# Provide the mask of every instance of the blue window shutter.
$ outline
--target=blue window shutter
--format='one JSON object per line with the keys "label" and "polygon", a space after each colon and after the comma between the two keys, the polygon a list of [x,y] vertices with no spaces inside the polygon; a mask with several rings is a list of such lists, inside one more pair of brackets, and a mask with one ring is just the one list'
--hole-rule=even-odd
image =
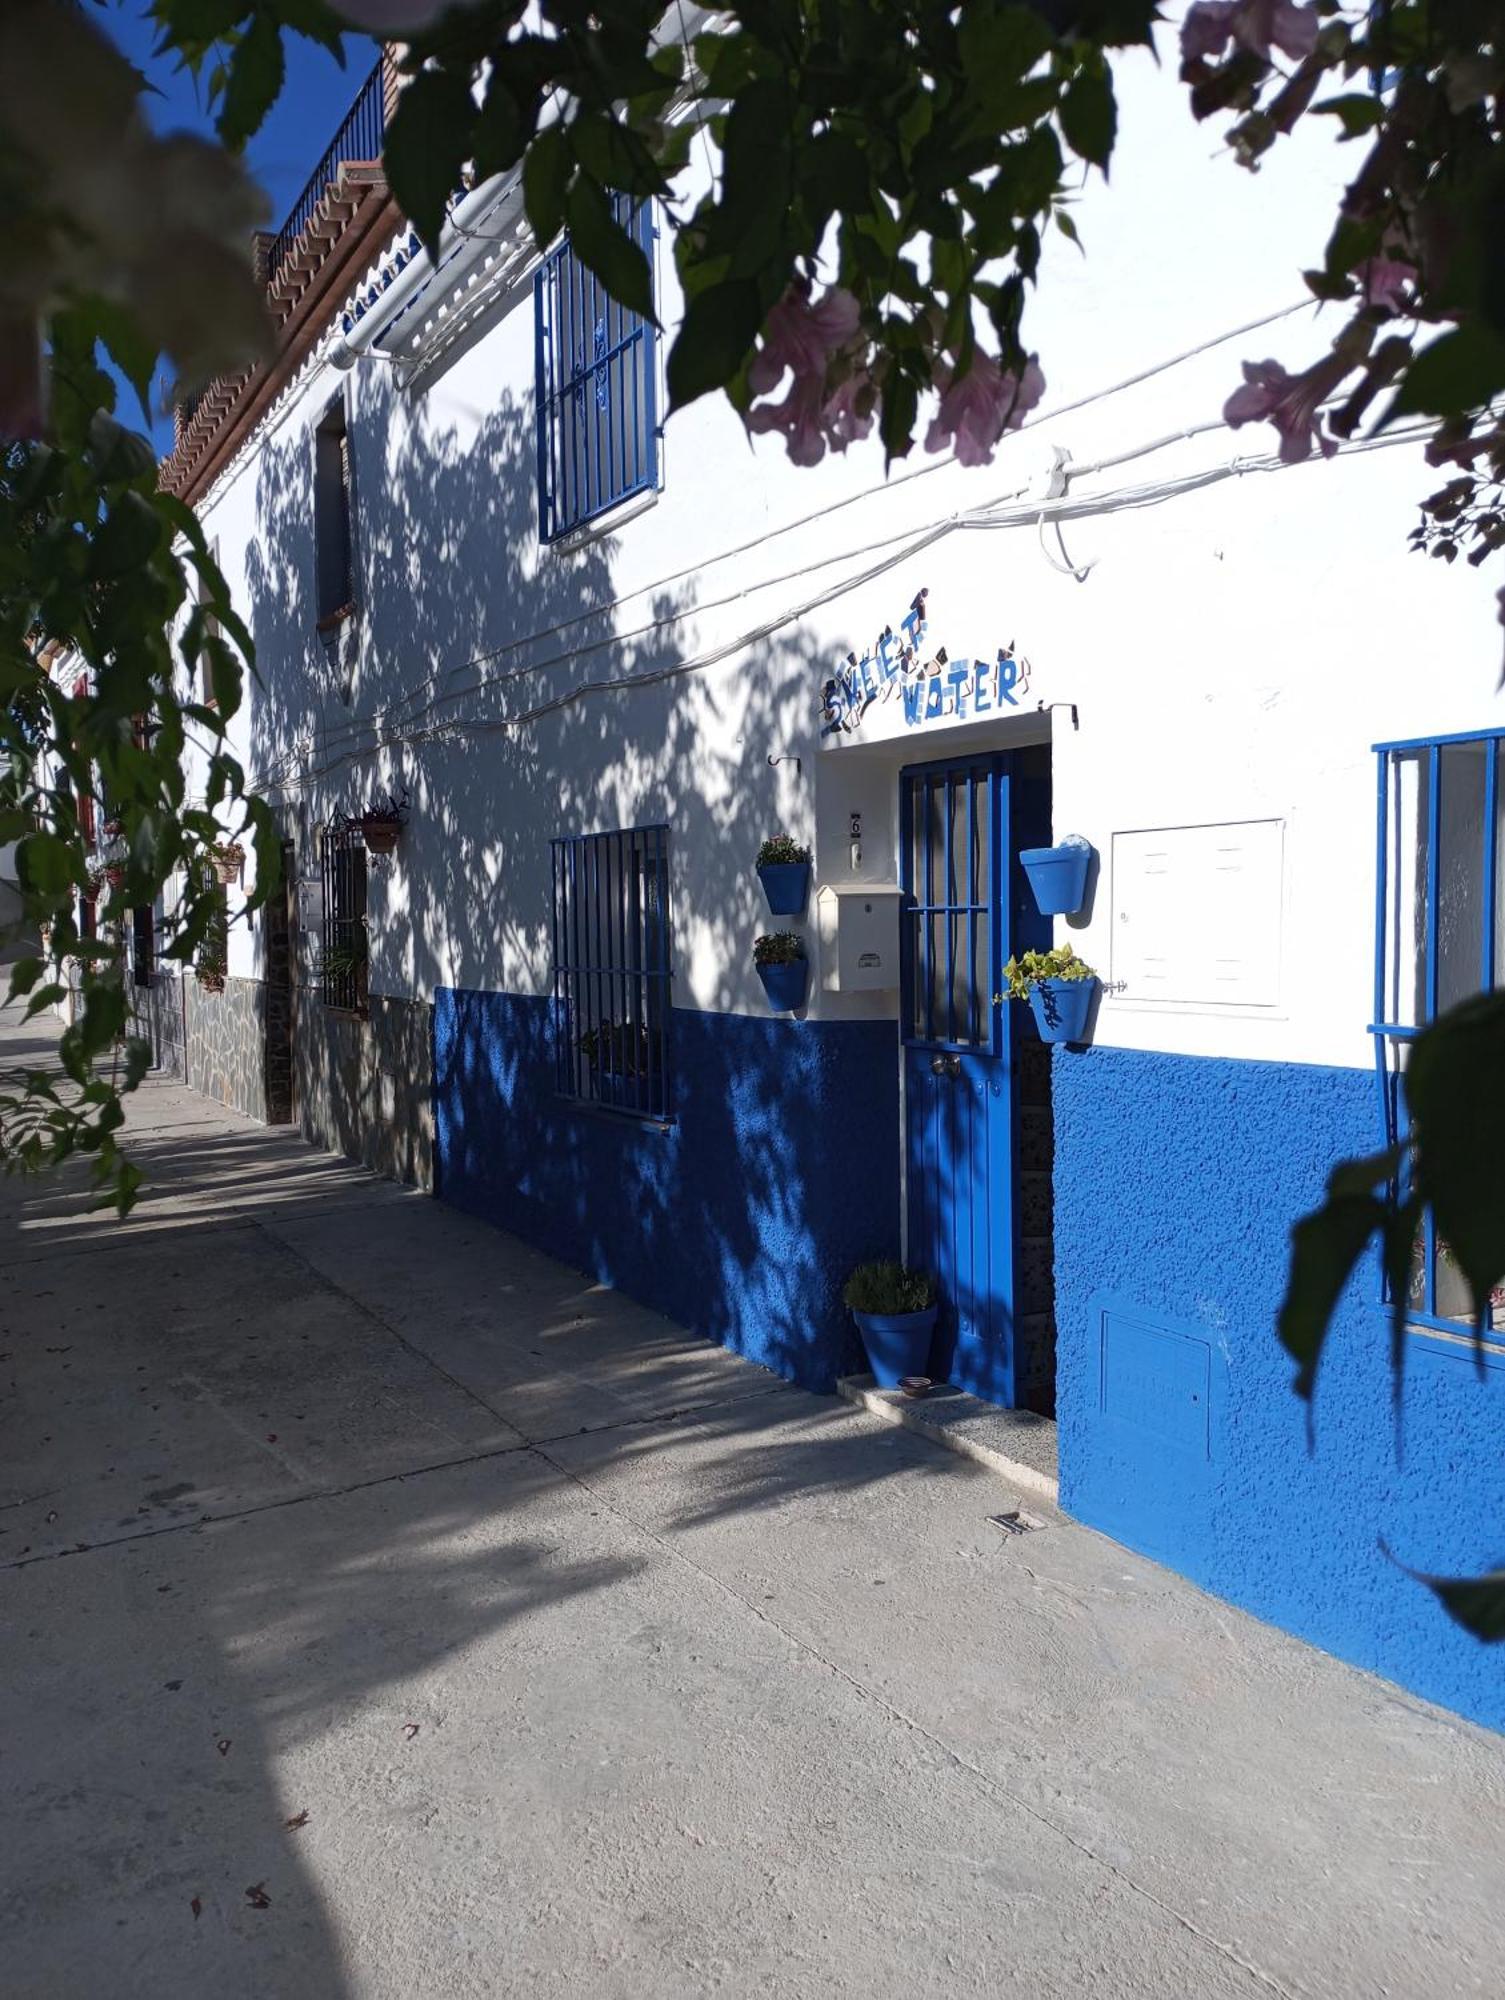
{"label": "blue window shutter", "polygon": [[[566,238],[546,258],[535,283],[535,356],[540,540],[549,543],[657,485],[657,328],[618,304],[578,259]],[[614,196],[617,219],[640,244],[652,265],[654,236],[652,203]]]}

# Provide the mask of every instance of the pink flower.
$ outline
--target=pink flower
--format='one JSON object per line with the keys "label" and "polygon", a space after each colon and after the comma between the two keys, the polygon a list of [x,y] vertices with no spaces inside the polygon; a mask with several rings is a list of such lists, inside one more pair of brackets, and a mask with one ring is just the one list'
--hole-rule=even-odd
{"label": "pink flower", "polygon": [[761,344],[749,368],[748,383],[756,395],[768,394],[780,383],[787,368],[797,378],[824,375],[829,355],[857,335],[861,311],[853,295],[838,286],[829,288],[815,307],[809,303],[809,282],[800,280],[790,285],[765,322]]}
{"label": "pink flower", "polygon": [[1342,379],[1352,371],[1352,361],[1335,353],[1301,375],[1291,376],[1279,362],[1242,363],[1245,384],[1228,399],[1223,412],[1225,422],[1235,430],[1247,422],[1272,421],[1280,435],[1280,460],[1291,465],[1308,458],[1314,439],[1324,458],[1332,456],[1338,448],[1337,441],[1323,432],[1319,408]]}
{"label": "pink flower", "polygon": [[1020,376],[1002,370],[993,358],[979,351],[965,375],[938,377],[943,393],[925,440],[926,451],[941,451],[953,443],[958,462],[969,467],[992,462],[993,449],[1006,430],[1019,428],[1027,414],[1039,403],[1045,387],[1043,374],[1032,357]]}
{"label": "pink flower", "polygon": [[819,375],[797,375],[782,403],[760,403],[750,410],[745,419],[748,431],[755,434],[777,432],[784,436],[789,457],[797,466],[813,466],[824,456],[827,440],[822,420],[824,391],[823,373]]}
{"label": "pink flower", "polygon": [[1313,53],[1320,23],[1315,5],[1298,6],[1291,0],[1200,0],[1187,11],[1180,36],[1183,60],[1221,60],[1230,42],[1268,62],[1273,47],[1295,61]]}
{"label": "pink flower", "polygon": [[871,432],[876,394],[866,368],[858,368],[828,396],[822,407],[821,420],[832,449],[843,452],[851,442],[863,440]]}
{"label": "pink flower", "polygon": [[1361,284],[1365,304],[1382,306],[1397,314],[1409,305],[1407,290],[1418,282],[1418,272],[1409,263],[1380,255],[1369,259],[1357,267],[1355,274]]}

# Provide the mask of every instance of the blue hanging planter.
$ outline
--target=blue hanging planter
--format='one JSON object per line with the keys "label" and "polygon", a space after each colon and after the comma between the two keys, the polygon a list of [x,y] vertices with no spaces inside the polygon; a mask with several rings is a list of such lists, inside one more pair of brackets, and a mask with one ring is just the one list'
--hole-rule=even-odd
{"label": "blue hanging planter", "polygon": [[806,958],[756,967],[771,1006],[775,1012],[793,1012],[805,1004],[809,973],[809,962]]}
{"label": "blue hanging planter", "polygon": [[920,1311],[906,1314],[877,1314],[853,1311],[876,1384],[885,1388],[898,1388],[906,1377],[928,1375],[931,1344],[939,1306],[933,1305]]}
{"label": "blue hanging planter", "polygon": [[1093,1001],[1100,982],[1095,976],[1087,979],[1069,980],[1050,978],[1039,981],[1031,988],[1029,999],[1041,1040],[1048,1043],[1080,1042],[1084,1039]]}
{"label": "blue hanging planter", "polygon": [[1066,915],[1077,912],[1083,904],[1092,849],[1084,843],[1073,842],[1052,847],[1021,850],[1019,858],[1027,876],[1039,911],[1045,916]]}
{"label": "blue hanging planter", "polygon": [[775,915],[799,915],[806,905],[811,868],[809,862],[767,863],[758,866],[757,872],[763,887],[770,912]]}

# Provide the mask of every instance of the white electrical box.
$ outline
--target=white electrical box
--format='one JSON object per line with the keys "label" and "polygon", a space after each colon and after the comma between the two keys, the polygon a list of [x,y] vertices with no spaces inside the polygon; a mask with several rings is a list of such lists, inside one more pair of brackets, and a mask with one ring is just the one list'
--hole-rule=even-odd
{"label": "white electrical box", "polygon": [[821,945],[822,989],[844,993],[897,989],[900,982],[900,892],[896,884],[823,884],[817,896],[817,917]]}

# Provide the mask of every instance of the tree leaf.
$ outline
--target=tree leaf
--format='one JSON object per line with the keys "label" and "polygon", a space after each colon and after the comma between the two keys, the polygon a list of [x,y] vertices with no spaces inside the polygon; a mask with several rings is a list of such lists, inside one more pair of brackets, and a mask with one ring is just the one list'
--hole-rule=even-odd
{"label": "tree leaf", "polygon": [[135,490],[126,490],[111,507],[93,539],[89,567],[92,578],[103,580],[125,576],[144,567],[163,535],[163,522],[152,502]]}
{"label": "tree leaf", "polygon": [[1409,414],[1460,415],[1480,410],[1505,388],[1505,337],[1478,321],[1448,331],[1421,351],[1411,363],[1376,429],[1382,429],[1399,416]]}
{"label": "tree leaf", "polygon": [[[1291,1251],[1286,1290],[1277,1318],[1277,1337],[1298,1365],[1293,1388],[1304,1400],[1311,1401],[1322,1350],[1334,1311],[1373,1234],[1385,1226],[1389,1211],[1371,1192],[1355,1191],[1354,1184],[1377,1161],[1345,1162],[1330,1176],[1324,1206],[1296,1222],[1291,1231]],[[1364,1185],[1372,1187],[1379,1175],[1373,1174]]]}
{"label": "tree leaf", "polygon": [[525,210],[539,249],[545,250],[563,229],[566,194],[574,164],[574,157],[564,130],[556,125],[539,132],[529,146],[523,165],[522,181]]}
{"label": "tree leaf", "polygon": [[477,115],[468,74],[441,70],[421,70],[401,92],[383,144],[383,165],[394,194],[431,255],[436,255],[449,199],[459,186]]}
{"label": "tree leaf", "polygon": [[230,150],[237,153],[260,127],[283,87],[284,61],[279,20],[271,9],[257,8],[248,27],[236,42],[216,123],[219,136]]}
{"label": "tree leaf", "polygon": [[565,208],[572,250],[618,302],[645,320],[656,324],[651,266],[643,249],[616,220],[611,201],[598,182],[583,172],[577,176],[566,197]]}
{"label": "tree leaf", "polygon": [[681,326],[669,355],[666,370],[671,410],[676,410],[729,382],[745,361],[765,317],[758,288],[750,279],[730,279],[691,296]]}
{"label": "tree leaf", "polygon": [[1498,1143],[1499,1110],[1505,1102],[1505,990],[1481,994],[1442,1015],[1416,1039],[1405,1074],[1405,1092],[1416,1135],[1416,1188],[1433,1210],[1437,1227],[1467,1281],[1474,1301],[1482,1306],[1505,1273],[1505,1151]]}
{"label": "tree leaf", "polygon": [[1062,131],[1072,148],[1078,155],[1106,172],[1116,138],[1116,105],[1111,82],[1105,69],[1083,69],[1073,80],[1062,97],[1058,114]]}
{"label": "tree leaf", "polygon": [[1496,1643],[1505,1640],[1505,1570],[1496,1570],[1471,1578],[1421,1577],[1454,1620],[1483,1642]]}

